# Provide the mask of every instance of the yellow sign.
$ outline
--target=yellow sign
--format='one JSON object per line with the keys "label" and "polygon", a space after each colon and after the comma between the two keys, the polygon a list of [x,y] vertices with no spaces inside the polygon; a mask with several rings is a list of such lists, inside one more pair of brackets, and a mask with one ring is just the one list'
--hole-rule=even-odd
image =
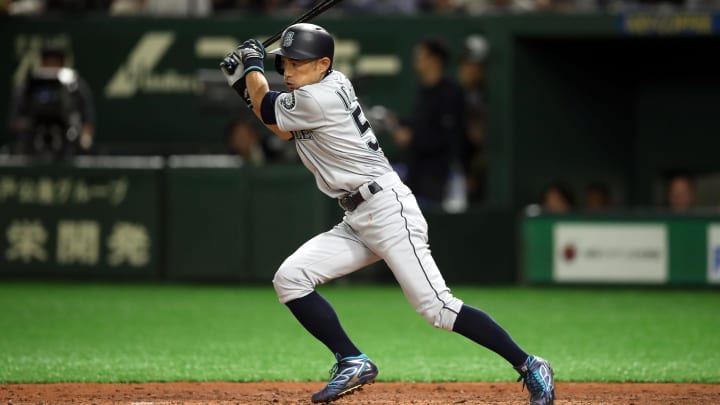
{"label": "yellow sign", "polygon": [[622,30],[627,33],[639,35],[656,34],[681,34],[685,33],[700,34],[711,34],[713,31],[713,18],[711,14],[672,14],[664,15],[643,14],[639,15],[628,15],[623,17]]}
{"label": "yellow sign", "polygon": [[[101,224],[96,220],[58,220],[56,229],[55,263],[66,266],[73,265],[96,266],[101,264]],[[142,224],[124,221],[118,221],[113,224],[106,239],[107,255],[105,259],[108,265],[115,267],[119,266],[142,267],[148,265],[151,259],[151,238],[147,228]],[[10,263],[47,263],[51,261],[47,244],[49,239],[49,228],[40,219],[17,219],[10,222],[5,231],[7,246],[4,253],[5,260]]]}
{"label": "yellow sign", "polygon": [[0,176],[0,204],[8,201],[15,200],[22,204],[56,205],[75,204],[85,204],[99,200],[105,200],[112,206],[119,206],[126,198],[130,185],[127,178],[120,178],[98,183],[90,183],[84,179],[70,178],[63,178],[55,179],[47,177],[34,178],[10,176]]}

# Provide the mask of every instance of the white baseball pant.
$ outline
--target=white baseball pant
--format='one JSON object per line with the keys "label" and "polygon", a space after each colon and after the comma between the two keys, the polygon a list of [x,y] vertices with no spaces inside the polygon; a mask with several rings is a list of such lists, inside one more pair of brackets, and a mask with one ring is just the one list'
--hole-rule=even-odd
{"label": "white baseball pant", "polygon": [[272,283],[282,304],[309,295],[316,286],[346,275],[377,261],[383,259],[391,270],[408,300],[419,314],[435,327],[448,330],[452,329],[463,302],[452,295],[431,255],[428,242],[428,231],[427,224],[410,189],[403,184],[394,171],[374,179],[383,189],[372,196],[365,185],[359,189],[366,200],[351,212],[346,212],[342,222],[329,231],[318,235],[306,242],[284,261],[276,273]]}

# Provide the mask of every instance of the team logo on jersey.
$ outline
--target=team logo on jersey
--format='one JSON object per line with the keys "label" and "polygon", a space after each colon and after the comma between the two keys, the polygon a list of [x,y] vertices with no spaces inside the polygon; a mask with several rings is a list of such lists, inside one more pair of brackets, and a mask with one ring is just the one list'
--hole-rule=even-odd
{"label": "team logo on jersey", "polygon": [[291,46],[293,42],[295,32],[294,31],[290,31],[288,32],[287,32],[283,40],[282,47],[286,48]]}
{"label": "team logo on jersey", "polygon": [[296,105],[296,101],[294,92],[289,92],[291,93],[284,93],[280,98],[280,103],[282,107],[289,111],[293,110],[294,109]]}

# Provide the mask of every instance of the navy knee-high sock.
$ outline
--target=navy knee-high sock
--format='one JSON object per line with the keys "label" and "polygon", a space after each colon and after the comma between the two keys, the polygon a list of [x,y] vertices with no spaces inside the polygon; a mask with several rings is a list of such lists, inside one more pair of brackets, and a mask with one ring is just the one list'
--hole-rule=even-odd
{"label": "navy knee-high sock", "polygon": [[304,297],[291,301],[286,304],[297,319],[305,328],[309,332],[329,348],[335,356],[339,359],[351,356],[357,356],[362,354],[349,338],[342,327],[336,314],[330,303],[314,290],[312,293]]}
{"label": "navy knee-high sock", "polygon": [[463,304],[452,330],[495,352],[504,358],[514,367],[522,365],[529,355],[521,349],[504,329],[485,312]]}

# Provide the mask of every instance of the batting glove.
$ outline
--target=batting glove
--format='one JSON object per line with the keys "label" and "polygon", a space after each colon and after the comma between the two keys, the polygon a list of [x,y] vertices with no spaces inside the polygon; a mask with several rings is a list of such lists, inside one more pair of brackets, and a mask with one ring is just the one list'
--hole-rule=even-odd
{"label": "batting glove", "polygon": [[243,99],[250,109],[252,105],[246,86],[246,82],[244,77],[245,73],[245,68],[240,55],[236,51],[228,54],[220,64],[220,68],[228,83]]}
{"label": "batting glove", "polygon": [[241,56],[235,52],[231,52],[226,56],[220,64],[221,70],[225,77],[229,85],[232,87],[244,76],[244,72],[245,68],[242,62]]}
{"label": "batting glove", "polygon": [[234,51],[241,56],[241,61],[244,66],[244,75],[252,71],[259,71],[264,74],[264,60],[266,53],[263,45],[257,39],[249,39],[244,42]]}

